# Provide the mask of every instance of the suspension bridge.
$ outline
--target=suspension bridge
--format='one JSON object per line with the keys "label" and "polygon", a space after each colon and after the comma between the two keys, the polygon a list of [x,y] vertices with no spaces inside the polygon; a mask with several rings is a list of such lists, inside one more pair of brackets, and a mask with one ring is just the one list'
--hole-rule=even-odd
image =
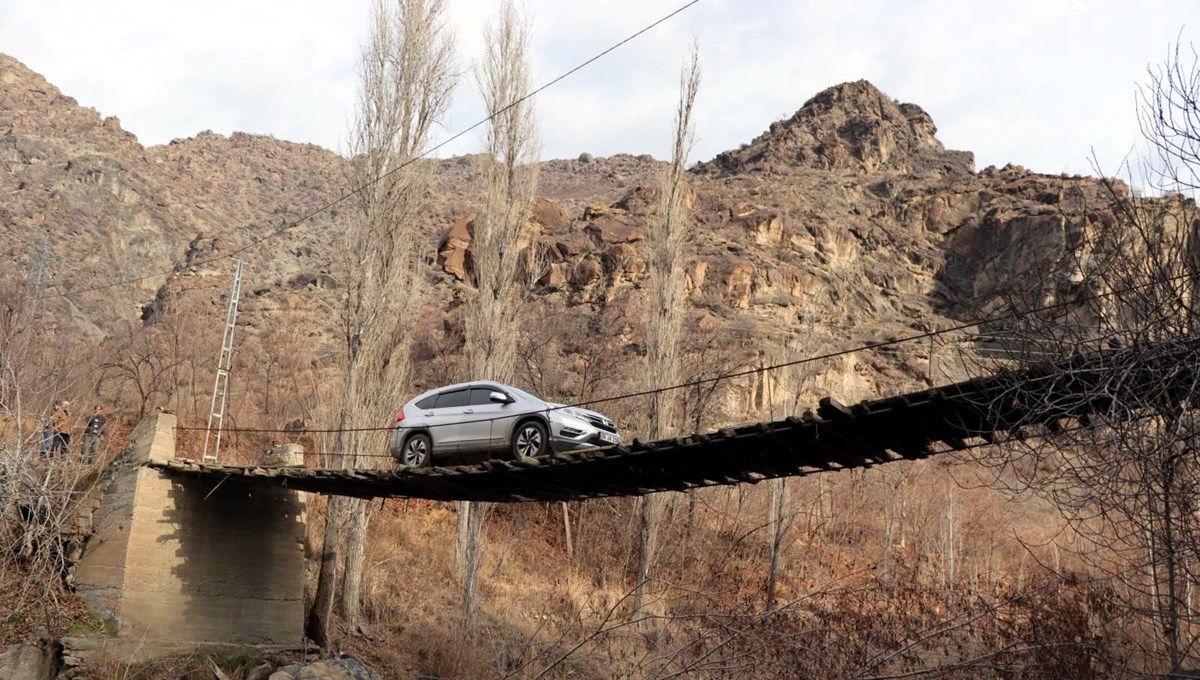
{"label": "suspension bridge", "polygon": [[1018,438],[1058,433],[1065,427],[1087,427],[1097,416],[1108,418],[1127,416],[1130,404],[1145,404],[1147,399],[1169,399],[1185,390],[1196,373],[1186,360],[1195,352],[1192,340],[1090,352],[1053,362],[897,396],[845,405],[828,396],[814,410],[780,420],[732,427],[663,440],[564,453],[522,461],[492,460],[477,464],[427,468],[357,469],[224,465],[178,458],[151,461],[147,464],[169,474],[214,482],[233,479],[307,492],[367,498],[411,498],[500,502],[562,501],[674,491],[873,466],[894,461],[913,460]]}

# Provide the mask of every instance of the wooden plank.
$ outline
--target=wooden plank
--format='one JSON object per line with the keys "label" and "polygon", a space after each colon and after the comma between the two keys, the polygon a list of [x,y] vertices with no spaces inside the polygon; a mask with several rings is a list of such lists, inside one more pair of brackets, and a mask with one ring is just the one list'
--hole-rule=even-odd
{"label": "wooden plank", "polygon": [[832,397],[825,397],[820,400],[817,413],[822,417],[831,420],[853,419],[854,415],[850,409]]}
{"label": "wooden plank", "polygon": [[844,468],[863,467],[868,465],[869,457],[859,443],[848,441],[831,423],[817,429],[814,443],[817,452],[823,454],[826,460],[832,460]]}

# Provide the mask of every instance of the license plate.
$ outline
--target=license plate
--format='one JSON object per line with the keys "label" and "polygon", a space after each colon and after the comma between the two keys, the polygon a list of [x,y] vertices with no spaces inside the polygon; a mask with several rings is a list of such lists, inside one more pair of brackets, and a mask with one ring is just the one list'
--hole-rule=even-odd
{"label": "license plate", "polygon": [[599,433],[601,440],[607,443],[615,444],[619,442],[619,438],[614,434],[603,431],[600,431]]}

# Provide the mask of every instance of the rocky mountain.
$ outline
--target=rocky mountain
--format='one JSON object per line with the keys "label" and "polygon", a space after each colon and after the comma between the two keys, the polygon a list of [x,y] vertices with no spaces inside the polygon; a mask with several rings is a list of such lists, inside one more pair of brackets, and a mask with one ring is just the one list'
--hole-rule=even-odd
{"label": "rocky mountain", "polygon": [[776,122],[762,135],[738,150],[725,152],[704,166],[707,171],[727,176],[756,172],[770,172],[785,168],[801,168],[825,171],[854,170],[866,173],[893,172],[908,174],[949,174],[961,179],[973,172],[973,156],[968,152],[947,151],[935,137],[937,129],[929,115],[917,105],[892,101],[866,80],[830,88],[813,97],[789,120]]}
{"label": "rocky mountain", "polygon": [[[693,230],[684,267],[691,306],[690,373],[736,368],[949,326],[996,306],[1014,282],[1072,258],[1106,194],[1098,179],[1039,175],[1014,165],[975,172],[971,153],[944,149],[931,117],[917,105],[896,102],[864,80],[830,87],[748,144],[695,166],[691,173]],[[209,132],[162,146],[144,147],[118,121],[81,106],[15,60],[0,54],[0,278],[16,278],[38,261],[49,270],[50,309],[60,329],[101,340],[124,326],[154,325],[173,304],[199,322],[214,356],[233,264],[226,256],[247,260],[243,318],[248,357],[282,329],[314,360],[336,350],[331,316],[340,283],[330,261],[346,206],[323,211],[274,237],[272,233],[345,191],[345,158],[320,147],[237,133],[228,138]],[[530,386],[562,398],[613,391],[637,384],[646,274],[641,242],[658,209],[662,163],[645,156],[545,160],[528,247],[540,255],[526,319],[517,320],[539,354],[527,367]],[[471,214],[479,203],[479,181],[470,156],[426,162],[436,181],[422,219],[433,291],[419,355],[428,381],[459,377],[462,301],[470,294]],[[728,417],[743,417],[764,406],[765,389],[830,391],[850,399],[959,376],[948,360],[938,371],[928,345],[840,357],[809,372],[734,383],[720,407]],[[1040,301],[1069,299],[1083,290],[1087,273],[1080,271],[1025,292]],[[597,382],[597,364],[609,373]]]}

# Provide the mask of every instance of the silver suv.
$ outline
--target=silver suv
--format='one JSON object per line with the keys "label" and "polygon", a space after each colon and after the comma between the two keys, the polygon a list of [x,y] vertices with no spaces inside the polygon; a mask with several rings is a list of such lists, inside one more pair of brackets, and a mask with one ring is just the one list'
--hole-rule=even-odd
{"label": "silver suv", "polygon": [[470,382],[443,387],[423,393],[406,404],[398,414],[389,438],[389,449],[392,456],[405,465],[415,467],[428,466],[434,457],[505,453],[516,459],[545,455],[552,450],[564,450],[620,444],[621,439],[613,422],[604,415],[591,410],[547,402],[517,388],[492,382]]}

